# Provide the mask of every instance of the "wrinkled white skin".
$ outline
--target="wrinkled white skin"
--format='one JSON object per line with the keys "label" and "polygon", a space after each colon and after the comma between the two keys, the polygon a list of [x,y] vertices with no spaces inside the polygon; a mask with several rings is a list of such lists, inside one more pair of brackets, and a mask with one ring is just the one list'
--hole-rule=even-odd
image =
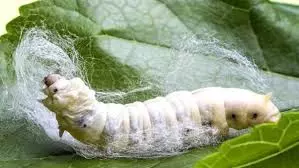
{"label": "wrinkled white skin", "polygon": [[88,88],[80,78],[75,78],[68,80],[56,74],[52,74],[44,78],[45,84],[43,91],[48,97],[41,101],[47,108],[56,113],[56,117],[59,124],[60,137],[66,129],[75,138],[85,143],[101,146],[105,145],[106,137],[112,137],[116,135],[122,135],[121,140],[127,143],[132,143],[129,141],[135,141],[134,137],[130,137],[130,133],[142,132],[143,137],[154,136],[150,130],[158,127],[162,129],[173,128],[180,124],[187,128],[191,125],[200,127],[203,124],[208,123],[218,130],[217,134],[227,136],[229,128],[242,129],[259,124],[267,122],[277,122],[280,117],[279,109],[270,101],[271,95],[262,95],[246,90],[234,88],[223,88],[215,87],[199,89],[191,92],[187,91],[180,91],[171,93],[163,97],[159,97],[142,102],[136,102],[124,105],[111,103],[105,104],[96,100],[94,91]]}

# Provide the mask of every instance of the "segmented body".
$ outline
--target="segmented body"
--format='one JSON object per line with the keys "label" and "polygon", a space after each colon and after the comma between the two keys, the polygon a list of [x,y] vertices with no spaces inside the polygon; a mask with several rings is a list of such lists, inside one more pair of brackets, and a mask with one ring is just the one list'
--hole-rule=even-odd
{"label": "segmented body", "polygon": [[195,124],[200,127],[201,123],[201,119],[198,106],[194,100],[192,93],[187,91],[182,91],[176,92],[170,94],[165,97],[159,97],[142,102],[136,102],[129,104],[124,105],[120,104],[105,104],[108,108],[107,113],[107,119],[105,129],[106,132],[110,134],[125,134],[130,133],[143,132],[145,136],[153,136],[149,130],[158,128],[162,129],[166,129],[176,127],[180,124],[184,124],[188,125]]}
{"label": "segmented body", "polygon": [[[179,125],[188,128],[200,126],[202,124],[201,115],[197,104],[193,96],[192,92],[186,91],[177,91],[179,92],[174,92],[164,97],[159,97],[142,102],[136,102],[124,105],[122,104],[96,102],[97,105],[93,107],[92,114],[89,113],[78,117],[80,121],[75,124],[79,125],[78,129],[95,130],[99,131],[90,131],[93,137],[97,136],[98,138],[92,140],[90,135],[86,135],[82,136],[82,140],[91,143],[95,143],[99,141],[104,137],[120,138],[128,143],[136,143],[140,137],[136,137],[137,134],[142,136],[143,139],[153,138],[158,131],[164,131],[168,129],[175,130]],[[76,127],[73,128],[70,132],[76,134]],[[63,123],[68,124],[65,126],[61,123],[62,127],[68,128],[70,123]]]}
{"label": "segmented body", "polygon": [[96,100],[94,91],[88,88],[81,79],[77,78],[67,80],[62,78],[52,84],[44,89],[44,93],[49,96],[43,102],[45,106],[55,113],[59,124],[60,137],[65,129],[67,131],[77,139],[83,142],[102,146],[107,142],[107,138],[118,139],[126,144],[135,143],[141,138],[149,139],[163,133],[163,131],[186,129],[199,127],[203,124],[208,124],[218,130],[216,134],[227,135],[229,127],[237,129],[241,129],[264,122],[275,122],[280,118],[279,111],[275,105],[271,102],[269,95],[261,95],[248,90],[233,88],[225,88],[215,87],[205,88],[193,91],[179,91],[171,93],[163,97],[159,97],[142,102],[137,102],[126,104],[103,103]]}

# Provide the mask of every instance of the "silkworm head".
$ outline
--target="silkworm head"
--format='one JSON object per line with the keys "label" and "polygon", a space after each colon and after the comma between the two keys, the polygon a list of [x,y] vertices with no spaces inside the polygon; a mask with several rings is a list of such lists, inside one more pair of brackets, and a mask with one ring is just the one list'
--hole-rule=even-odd
{"label": "silkworm head", "polygon": [[52,85],[53,84],[58,81],[58,80],[63,78],[61,75],[57,74],[50,74],[46,76],[46,78],[45,76],[43,81],[44,83],[47,87],[48,87]]}

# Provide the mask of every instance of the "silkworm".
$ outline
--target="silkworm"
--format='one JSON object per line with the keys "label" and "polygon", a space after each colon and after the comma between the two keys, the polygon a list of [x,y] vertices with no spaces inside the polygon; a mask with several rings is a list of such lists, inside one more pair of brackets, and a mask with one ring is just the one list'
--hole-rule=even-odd
{"label": "silkworm", "polygon": [[50,75],[49,75],[43,78],[45,79],[43,80],[46,86],[48,87],[53,84],[57,81],[63,77],[57,74],[52,74]]}
{"label": "silkworm", "polygon": [[49,109],[56,114],[56,117],[59,124],[60,136],[62,136],[65,130],[78,140],[83,142],[100,146],[104,145],[108,137],[115,137],[120,136],[123,141],[133,142],[139,140],[131,134],[141,133],[144,138],[149,138],[158,133],[150,130],[156,129],[161,130],[176,129],[179,125],[186,128],[195,127],[200,127],[206,123],[217,130],[217,134],[224,136],[228,134],[229,128],[242,129],[255,125],[267,122],[277,122],[281,116],[278,109],[271,101],[271,94],[259,94],[245,89],[213,87],[199,89],[194,91],[178,91],[168,94],[163,97],[158,97],[142,102],[139,101],[127,104],[119,104],[98,102],[95,97],[95,92],[91,89],[79,78],[75,78],[68,80],[61,76],[56,74],[47,75],[45,82],[44,92],[48,97],[41,102]]}

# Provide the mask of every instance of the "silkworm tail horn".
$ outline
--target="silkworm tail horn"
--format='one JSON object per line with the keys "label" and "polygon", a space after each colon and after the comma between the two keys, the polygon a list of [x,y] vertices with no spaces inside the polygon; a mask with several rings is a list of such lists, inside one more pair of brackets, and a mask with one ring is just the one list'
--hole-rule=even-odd
{"label": "silkworm tail horn", "polygon": [[60,127],[59,128],[59,137],[61,138],[62,137],[65,130]]}

